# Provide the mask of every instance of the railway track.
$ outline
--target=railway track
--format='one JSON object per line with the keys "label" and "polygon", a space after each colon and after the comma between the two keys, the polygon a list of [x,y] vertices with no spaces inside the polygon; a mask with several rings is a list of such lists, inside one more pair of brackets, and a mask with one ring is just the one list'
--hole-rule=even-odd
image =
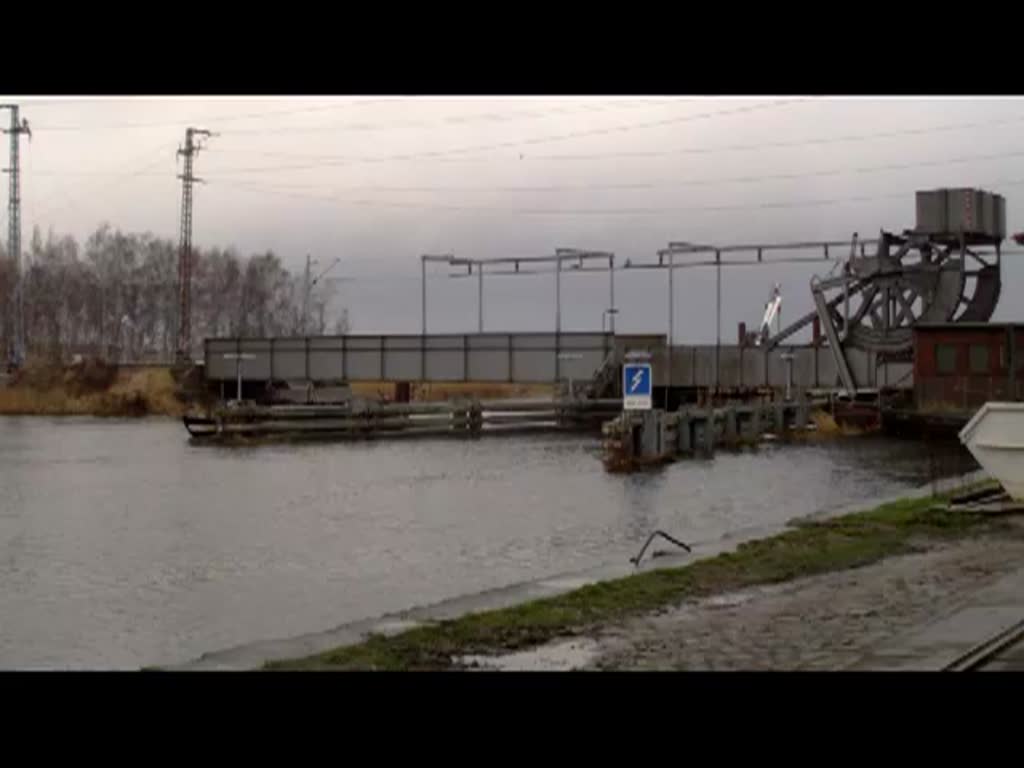
{"label": "railway track", "polygon": [[943,668],[943,671],[966,672],[1005,670],[1024,670],[1024,621],[1023,619],[975,646]]}

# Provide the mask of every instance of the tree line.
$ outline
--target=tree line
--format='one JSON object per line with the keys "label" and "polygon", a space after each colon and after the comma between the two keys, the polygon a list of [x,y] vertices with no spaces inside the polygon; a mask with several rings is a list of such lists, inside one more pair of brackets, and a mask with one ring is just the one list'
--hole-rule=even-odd
{"label": "tree line", "polygon": [[[51,231],[44,240],[37,228],[33,233],[30,248],[23,252],[25,338],[27,359],[66,360],[77,354],[100,356],[113,362],[168,361],[174,357],[178,324],[178,248],[175,242],[149,234],[125,233],[104,224],[81,245],[72,236],[57,236]],[[311,290],[308,311],[304,311],[305,274],[292,275],[272,251],[243,257],[234,248],[195,249],[192,264],[192,355],[201,355],[203,338],[217,336],[260,336],[347,333],[347,311],[331,313],[332,283],[322,280]],[[13,348],[17,270],[15,259],[0,245],[0,347],[6,359]]]}

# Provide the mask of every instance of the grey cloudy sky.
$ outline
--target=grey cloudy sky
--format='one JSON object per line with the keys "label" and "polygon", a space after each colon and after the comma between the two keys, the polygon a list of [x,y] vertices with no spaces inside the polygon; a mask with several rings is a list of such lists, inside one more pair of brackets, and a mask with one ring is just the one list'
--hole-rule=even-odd
{"label": "grey cloudy sky", "polygon": [[[473,257],[542,255],[564,246],[610,250],[621,259],[648,260],[670,240],[737,242],[848,238],[914,226],[914,190],[944,186],[981,186],[1006,195],[1009,230],[1021,230],[1024,178],[1024,103],[1020,99],[794,98],[349,98],[57,99],[17,99],[33,130],[32,142],[23,144],[23,227],[26,241],[34,226],[83,238],[104,220],[125,231],[148,231],[177,240],[180,189],[175,153],[189,124],[218,132],[197,160],[196,173],[208,182],[196,193],[194,241],[201,246],[234,246],[245,253],[272,249],[294,270],[308,252],[322,259],[342,258],[339,273],[360,278],[340,288],[357,331],[417,331],[419,324],[418,254],[443,251]],[[727,278],[723,337],[732,339],[736,321],[756,322],[772,282],[782,281],[788,316],[811,307],[807,283],[813,269],[779,267],[732,270]],[[548,279],[516,278],[487,283],[488,329],[549,329],[553,323],[553,287]],[[620,329],[665,332],[664,276],[628,276],[619,280]],[[677,337],[695,341],[713,338],[713,274],[687,271],[677,284]],[[431,330],[472,331],[477,321],[475,284],[439,279],[431,283]],[[596,328],[608,293],[602,277],[580,276],[564,282],[566,329]],[[1010,290],[1024,278],[1024,271],[1010,265],[1006,272]],[[1013,314],[1006,290],[998,315]]]}

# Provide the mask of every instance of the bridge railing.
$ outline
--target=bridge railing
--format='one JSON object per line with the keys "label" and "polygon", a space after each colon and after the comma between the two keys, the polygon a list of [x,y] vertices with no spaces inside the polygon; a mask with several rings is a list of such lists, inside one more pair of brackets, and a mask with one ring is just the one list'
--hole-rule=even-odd
{"label": "bridge railing", "polygon": [[545,383],[563,379],[590,380],[616,345],[612,333],[566,333],[508,333],[409,335],[363,335],[262,338],[218,338],[205,340],[205,377],[212,381],[235,381],[240,376],[243,381],[425,381]]}

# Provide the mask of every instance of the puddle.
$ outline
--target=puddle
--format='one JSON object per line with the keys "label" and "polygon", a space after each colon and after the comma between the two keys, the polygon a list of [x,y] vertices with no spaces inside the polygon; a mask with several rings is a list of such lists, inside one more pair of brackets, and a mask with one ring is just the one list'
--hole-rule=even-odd
{"label": "puddle", "polygon": [[423,625],[417,621],[393,620],[391,621],[382,621],[375,625],[373,629],[374,633],[389,637]]}
{"label": "puddle", "polygon": [[512,672],[549,671],[570,671],[582,668],[596,658],[599,646],[595,641],[583,639],[560,642],[525,651],[496,656],[473,655],[461,657],[458,661],[477,671],[508,671]]}
{"label": "puddle", "polygon": [[724,608],[742,605],[750,601],[754,595],[750,593],[735,593],[711,597],[704,601],[704,606],[712,608]]}

